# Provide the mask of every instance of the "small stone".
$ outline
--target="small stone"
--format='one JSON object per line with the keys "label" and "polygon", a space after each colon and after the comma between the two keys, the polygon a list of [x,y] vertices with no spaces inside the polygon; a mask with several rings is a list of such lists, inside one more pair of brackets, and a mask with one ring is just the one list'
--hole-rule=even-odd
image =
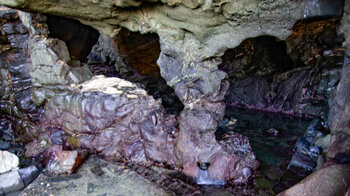
{"label": "small stone", "polygon": [[6,172],[12,170],[17,169],[17,168],[19,164],[19,158],[14,154],[7,151],[1,151],[0,149],[0,173]]}
{"label": "small stone", "polygon": [[306,154],[298,152],[296,152],[293,156],[287,168],[289,170],[294,172],[298,174],[305,175],[309,174],[313,169],[316,165],[315,161],[314,161]]}
{"label": "small stone", "polygon": [[4,173],[0,175],[0,190],[4,192],[6,194],[23,189],[24,187],[23,181],[22,180],[18,172],[19,171],[13,171],[5,173]]}
{"label": "small stone", "polygon": [[318,155],[320,154],[321,150],[318,146],[310,146],[309,148],[310,152],[314,153]]}
{"label": "small stone", "polygon": [[44,140],[39,143],[43,146],[46,146],[47,142]]}
{"label": "small stone", "polygon": [[62,146],[58,146],[54,145],[54,146],[50,148],[45,152],[44,156],[44,160],[43,162],[48,172],[56,174],[71,173],[82,163],[83,163],[87,156],[87,152],[86,150],[66,151],[62,150]]}
{"label": "small stone", "polygon": [[279,131],[278,130],[274,128],[271,128],[263,131],[265,135],[276,137],[279,135]]}
{"label": "small stone", "polygon": [[8,23],[3,25],[3,30],[6,34],[11,35],[9,34],[14,34],[16,33],[15,24],[11,23]]}
{"label": "small stone", "polygon": [[21,169],[18,171],[22,179],[25,186],[28,186],[40,173],[36,166],[29,166],[29,167]]}

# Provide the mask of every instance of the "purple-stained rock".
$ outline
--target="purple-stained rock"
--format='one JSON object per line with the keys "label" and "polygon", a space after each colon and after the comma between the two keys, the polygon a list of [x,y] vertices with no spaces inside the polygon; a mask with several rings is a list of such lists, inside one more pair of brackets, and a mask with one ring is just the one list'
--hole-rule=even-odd
{"label": "purple-stained rock", "polygon": [[[207,170],[211,180],[222,181],[232,180],[236,183],[245,183],[252,175],[253,171],[257,169],[258,164],[250,146],[247,138],[238,134],[228,135],[219,143],[215,138],[214,131],[207,132],[207,127],[215,131],[217,122],[220,118],[219,114],[212,115],[206,111],[195,110],[182,113],[180,119],[182,119],[180,127],[179,126],[179,118],[175,115],[166,114],[160,102],[149,96],[146,92],[130,82],[117,78],[108,78],[101,76],[97,76],[81,85],[72,85],[72,91],[49,100],[45,107],[45,117],[42,121],[43,128],[50,132],[48,136],[52,144],[68,146],[72,149],[82,148],[102,155],[108,159],[131,162],[144,165],[159,164],[179,169],[187,175],[195,178],[199,177],[199,164],[208,163]],[[213,111],[220,111],[224,105],[220,103],[206,105]],[[48,161],[55,150],[48,150],[45,154]],[[57,163],[48,166],[54,168]],[[179,133],[179,127],[183,131]]]}

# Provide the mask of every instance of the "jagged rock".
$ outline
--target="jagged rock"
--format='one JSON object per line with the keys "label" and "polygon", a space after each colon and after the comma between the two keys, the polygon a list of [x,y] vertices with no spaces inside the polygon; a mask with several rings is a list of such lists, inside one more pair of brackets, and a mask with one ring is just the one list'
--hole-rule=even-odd
{"label": "jagged rock", "polygon": [[288,165],[287,169],[292,171],[300,175],[305,176],[313,171],[316,165],[317,161],[322,149],[318,146],[313,145],[317,139],[323,136],[323,132],[327,131],[327,127],[324,121],[316,117],[310,124],[305,132],[303,136],[298,139],[295,145],[294,151],[297,152],[293,156],[289,164]]}
{"label": "jagged rock", "polygon": [[349,192],[350,172],[350,164],[340,164],[338,165],[332,165],[319,170],[309,176],[303,180],[299,183],[285,191],[277,195],[280,196],[292,196],[296,195],[300,196],[317,195],[321,196],[338,195],[346,195],[347,192]]}
{"label": "jagged rock", "polygon": [[18,19],[18,15],[16,10],[12,9],[2,6],[0,8],[0,17],[1,19],[10,20],[14,20]]}
{"label": "jagged rock", "polygon": [[[117,78],[106,78],[102,76],[96,76],[91,80],[74,87],[74,91],[49,100],[45,107],[45,118],[42,122],[44,127],[51,132],[51,142],[77,148],[85,148],[93,150],[110,159],[125,160],[146,165],[154,163],[163,163],[174,168],[183,168],[184,173],[193,177],[197,177],[199,173],[197,163],[206,162],[212,164],[208,169],[212,179],[225,181],[226,180],[235,179],[236,183],[242,183],[248,180],[258,165],[250,147],[248,139],[238,134],[227,137],[226,143],[217,143],[214,134],[206,133],[204,139],[188,142],[186,135],[179,135],[177,127],[178,121],[176,116],[164,114],[164,110],[159,102],[148,96],[146,92],[130,82]],[[187,123],[204,130],[209,125],[191,117]],[[201,153],[199,157],[194,157],[193,152]],[[250,168],[250,172],[243,172],[244,168]],[[65,129],[65,134],[60,131]]]}
{"label": "jagged rock", "polygon": [[63,151],[62,146],[53,145],[55,146],[51,147],[45,151],[43,163],[49,173],[56,174],[63,174],[67,173],[69,174],[73,173],[75,169],[81,165],[85,160],[88,154],[86,150],[82,150],[68,151],[64,150]]}
{"label": "jagged rock", "polygon": [[0,173],[3,173],[8,171],[17,169],[19,165],[19,158],[15,155],[7,151],[1,151],[0,149]]}
{"label": "jagged rock", "polygon": [[20,175],[19,175],[18,171],[13,171],[9,172],[0,174],[0,191],[1,191],[6,194],[17,191],[21,190],[25,187],[22,180]]}
{"label": "jagged rock", "polygon": [[35,166],[30,166],[26,168],[19,169],[18,172],[23,182],[25,187],[29,185],[33,180],[35,180],[40,173],[37,167]]}

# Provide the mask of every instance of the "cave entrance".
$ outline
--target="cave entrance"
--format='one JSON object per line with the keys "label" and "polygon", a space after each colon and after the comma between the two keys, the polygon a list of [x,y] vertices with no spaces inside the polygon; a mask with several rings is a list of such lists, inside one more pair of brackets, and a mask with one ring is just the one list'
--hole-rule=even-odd
{"label": "cave entrance", "polygon": [[90,54],[88,63],[94,75],[116,76],[137,84],[145,90],[156,99],[161,98],[163,106],[168,113],[173,114],[178,114],[182,111],[184,106],[176,95],[173,89],[167,85],[165,80],[161,76],[159,68],[156,62],[160,53],[160,44],[158,35],[153,33],[145,34],[141,34],[137,32],[132,32],[124,28],[123,27],[116,37],[112,39],[105,35],[101,35],[97,44],[95,45]]}
{"label": "cave entrance", "polygon": [[156,62],[160,53],[160,45],[158,35],[153,33],[143,34],[132,32],[123,27],[115,38],[111,38],[106,35],[100,33],[91,27],[83,24],[78,21],[72,19],[51,15],[47,15],[47,23],[50,33],[50,37],[63,40],[66,44],[72,60],[71,66],[80,66],[80,63],[73,63],[78,60],[83,64],[87,64],[94,75],[103,75],[107,77],[118,77],[137,84],[156,99],[162,98],[162,103],[167,113],[172,114],[178,114],[182,111],[184,107],[172,88],[167,85],[165,80],[161,76],[159,68]]}
{"label": "cave entrance", "polygon": [[97,42],[99,36],[99,32],[93,28],[89,26],[85,25],[80,22],[76,20],[71,19],[57,16],[50,15],[46,15],[47,18],[46,23],[48,27],[50,33],[50,37],[59,39],[65,42],[67,46],[70,55],[72,60],[78,60],[83,63],[87,61],[87,57],[89,54],[92,48]]}
{"label": "cave entrance", "polygon": [[[227,106],[225,117],[220,123],[216,136],[219,141],[226,133],[234,131],[242,134],[248,137],[252,147],[261,163],[260,167],[261,177],[255,180],[263,186],[267,186],[276,193],[283,191],[298,182],[315,168],[317,159],[320,155],[310,156],[315,152],[320,152],[318,147],[312,145],[312,141],[325,136],[329,131],[324,125],[328,115],[328,103],[331,99],[341,76],[341,69],[343,62],[343,51],[342,44],[343,38],[337,35],[336,28],[339,23],[339,19],[323,19],[325,20],[300,21],[294,27],[292,35],[284,41],[270,36],[262,36],[245,40],[236,48],[227,50],[222,58],[222,63],[219,68],[227,73],[230,84],[225,100]],[[311,143],[306,141],[310,136],[307,130],[316,130],[319,136],[313,135]],[[296,169],[294,165],[299,163],[303,166]],[[307,151],[298,152],[301,147]],[[304,157],[301,163],[299,157]]]}

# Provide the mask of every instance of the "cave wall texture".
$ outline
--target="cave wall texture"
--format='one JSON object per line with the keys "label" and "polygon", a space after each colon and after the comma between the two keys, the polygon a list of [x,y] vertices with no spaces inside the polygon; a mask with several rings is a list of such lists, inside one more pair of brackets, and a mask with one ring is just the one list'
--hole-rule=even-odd
{"label": "cave wall texture", "polygon": [[[198,172],[198,163],[210,163],[209,172],[214,179],[223,180],[235,179],[238,183],[245,182],[251,175],[251,170],[257,169],[257,164],[246,139],[239,139],[229,147],[217,142],[214,134],[225,111],[225,96],[229,86],[226,73],[218,68],[225,51],[237,47],[244,39],[266,35],[273,36],[281,40],[287,39],[292,33],[294,24],[299,20],[322,16],[340,16],[341,12],[337,8],[342,7],[342,1],[315,5],[312,0],[261,0],[215,1],[207,0],[141,1],[127,0],[123,1],[101,0],[62,0],[58,1],[48,0],[0,0],[0,4],[28,12],[56,15],[75,19],[98,30],[113,39],[117,36],[122,27],[134,32],[155,33],[159,36],[160,54],[157,62],[162,76],[175,92],[185,107],[178,118],[178,131],[167,133],[164,127],[177,124],[171,121],[175,116],[167,116],[159,104],[150,98],[149,102],[143,104],[139,96],[125,96],[141,105],[150,104],[156,112],[147,107],[140,117],[134,120],[135,114],[127,114],[128,118],[134,117],[124,122],[139,123],[132,136],[137,137],[140,133],[145,141],[152,144],[152,139],[147,134],[160,138],[166,143],[147,145],[160,148],[175,149],[169,153],[153,155],[156,151],[143,146],[141,141],[131,141],[136,145],[120,144],[126,149],[114,151],[93,146],[94,140],[85,136],[91,134],[90,130],[97,135],[101,134],[99,143],[109,143],[103,133],[116,125],[117,121],[109,121],[107,115],[90,111],[78,103],[85,104],[95,99],[108,103],[111,97],[106,95],[97,95],[93,93],[90,97],[76,86],[92,78],[92,73],[78,61],[70,57],[66,44],[61,39],[49,38],[44,16],[20,12],[21,19],[32,36],[28,39],[31,62],[32,101],[40,106],[45,104],[45,116],[38,130],[47,134],[43,129],[53,127],[64,128],[64,132],[74,136],[81,136],[82,140],[88,142],[87,148],[112,154],[127,158],[144,164],[149,159],[175,165],[182,168],[184,173],[197,178]],[[341,116],[333,121],[332,128],[349,135],[349,95],[348,66],[344,65],[334,104],[341,108],[333,110]],[[89,116],[101,126],[91,128],[89,124],[82,119],[76,125],[67,125],[67,116],[80,116]],[[347,3],[342,24],[344,37],[348,38],[349,13],[349,3]],[[77,148],[85,145],[81,140],[71,139]],[[246,146],[247,151],[238,153],[234,146]],[[88,103],[89,107],[104,111],[105,107],[97,103],[95,107]],[[331,5],[335,9],[323,9]],[[127,127],[132,130],[133,126],[128,123]],[[65,115],[57,113],[64,110]],[[348,45],[347,38],[344,45]],[[139,154],[145,150],[146,154]],[[237,138],[242,136],[231,136]]]}

